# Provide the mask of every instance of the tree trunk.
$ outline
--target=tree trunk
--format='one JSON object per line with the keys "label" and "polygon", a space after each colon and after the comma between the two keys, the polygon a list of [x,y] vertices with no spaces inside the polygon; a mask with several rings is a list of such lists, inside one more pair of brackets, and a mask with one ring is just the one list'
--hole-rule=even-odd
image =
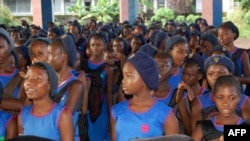
{"label": "tree trunk", "polygon": [[168,0],[168,4],[169,8],[173,10],[176,14],[183,14],[185,15],[190,13],[192,9],[191,5],[190,0]]}

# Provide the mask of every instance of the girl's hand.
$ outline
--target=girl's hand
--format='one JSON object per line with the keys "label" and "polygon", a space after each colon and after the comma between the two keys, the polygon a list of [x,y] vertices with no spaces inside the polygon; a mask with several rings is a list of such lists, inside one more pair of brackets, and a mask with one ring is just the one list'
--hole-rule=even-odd
{"label": "girl's hand", "polygon": [[179,83],[177,93],[178,94],[179,89],[181,93],[182,91],[182,98],[183,96],[183,91],[186,90],[187,92],[188,100],[191,101],[195,98],[194,94],[192,90],[189,85],[182,81],[182,82]]}

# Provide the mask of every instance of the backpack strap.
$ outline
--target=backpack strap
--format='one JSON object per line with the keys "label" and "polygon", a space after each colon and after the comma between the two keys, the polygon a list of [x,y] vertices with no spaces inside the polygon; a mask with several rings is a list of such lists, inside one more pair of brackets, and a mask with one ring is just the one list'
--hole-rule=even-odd
{"label": "backpack strap", "polygon": [[6,98],[12,98],[13,93],[15,89],[20,83],[23,79],[20,75],[19,73],[16,73],[14,76],[8,83],[4,88],[3,93],[3,97]]}
{"label": "backpack strap", "polygon": [[52,99],[54,102],[58,103],[62,100],[61,99],[70,86],[75,82],[78,81],[77,78],[76,80],[72,80],[65,85],[56,95],[52,97]]}
{"label": "backpack strap", "polygon": [[232,60],[236,60],[240,57],[244,50],[245,49],[237,49],[235,53],[233,53],[232,58]]}
{"label": "backpack strap", "polygon": [[237,63],[238,65],[237,61],[238,57],[239,59],[242,54],[244,50],[245,49],[237,49],[235,53],[234,52],[231,58],[232,62],[233,61],[235,65],[235,70],[234,75],[238,76],[239,71],[238,68]]}
{"label": "backpack strap", "polygon": [[170,107],[174,108],[175,107],[177,103],[176,102],[177,90],[179,89],[175,88],[173,92],[173,94],[168,105]]}

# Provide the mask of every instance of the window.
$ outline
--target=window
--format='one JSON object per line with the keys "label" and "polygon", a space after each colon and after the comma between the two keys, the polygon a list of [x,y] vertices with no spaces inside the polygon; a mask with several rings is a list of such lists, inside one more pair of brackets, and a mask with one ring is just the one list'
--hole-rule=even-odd
{"label": "window", "polygon": [[53,0],[53,9],[54,11],[52,12],[59,13],[61,12],[61,5],[62,1],[60,0]]}
{"label": "window", "polygon": [[27,13],[31,13],[31,0],[4,0],[4,5],[8,6],[12,12],[12,13],[17,14]]}
{"label": "window", "polygon": [[165,0],[158,0],[157,8],[160,8],[165,7]]}

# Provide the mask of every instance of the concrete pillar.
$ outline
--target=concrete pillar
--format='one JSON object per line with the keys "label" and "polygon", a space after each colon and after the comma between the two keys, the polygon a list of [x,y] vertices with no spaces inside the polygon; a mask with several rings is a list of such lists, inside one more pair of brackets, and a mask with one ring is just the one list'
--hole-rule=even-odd
{"label": "concrete pillar", "polygon": [[48,29],[47,22],[52,21],[53,21],[52,8],[52,1],[50,0],[31,0],[32,5],[33,17],[33,22],[35,25],[39,25],[40,26],[44,29],[46,30]]}
{"label": "concrete pillar", "polygon": [[133,23],[138,15],[139,6],[138,4],[138,0],[119,0],[120,14],[120,22],[122,22],[126,20],[128,20],[130,23],[131,24]]}
{"label": "concrete pillar", "polygon": [[219,26],[221,24],[222,20],[222,0],[202,0],[202,17],[206,19],[207,20],[209,25]]}

